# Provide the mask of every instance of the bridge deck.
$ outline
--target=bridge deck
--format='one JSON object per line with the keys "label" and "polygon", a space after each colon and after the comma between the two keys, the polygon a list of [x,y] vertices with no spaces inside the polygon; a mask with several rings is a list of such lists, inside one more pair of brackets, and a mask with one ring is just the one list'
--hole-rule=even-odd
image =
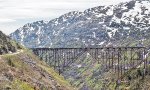
{"label": "bridge deck", "polygon": [[33,50],[34,49],[139,49],[143,48],[143,49],[147,47],[85,47],[81,48],[29,48]]}

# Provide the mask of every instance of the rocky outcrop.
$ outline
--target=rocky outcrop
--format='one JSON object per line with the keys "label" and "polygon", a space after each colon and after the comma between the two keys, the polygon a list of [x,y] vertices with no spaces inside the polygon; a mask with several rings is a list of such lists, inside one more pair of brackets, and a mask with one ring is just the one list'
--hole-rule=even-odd
{"label": "rocky outcrop", "polygon": [[11,38],[7,36],[0,31],[0,55],[3,54],[8,53],[15,52],[18,50],[16,49],[21,49],[21,46],[17,43],[14,41],[10,39]]}

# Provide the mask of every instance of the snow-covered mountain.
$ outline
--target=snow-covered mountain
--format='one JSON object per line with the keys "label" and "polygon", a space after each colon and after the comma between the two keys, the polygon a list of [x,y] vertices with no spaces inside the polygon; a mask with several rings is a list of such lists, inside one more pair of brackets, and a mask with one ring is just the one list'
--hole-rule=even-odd
{"label": "snow-covered mountain", "polygon": [[12,38],[26,46],[31,48],[32,47],[88,47],[109,46],[135,46],[144,44],[145,45],[149,45],[148,41],[150,37],[150,1],[148,0],[131,0],[133,1],[121,3],[117,5],[101,6],[96,7],[88,9],[83,12],[80,12],[76,11],[70,12],[50,21],[39,21],[31,23],[29,23],[18,29],[14,32],[15,33],[10,34],[11,38]]}

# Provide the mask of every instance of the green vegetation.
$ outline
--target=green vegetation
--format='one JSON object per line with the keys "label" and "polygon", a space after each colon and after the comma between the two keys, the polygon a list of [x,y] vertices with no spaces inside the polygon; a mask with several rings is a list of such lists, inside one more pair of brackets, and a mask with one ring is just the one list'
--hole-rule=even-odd
{"label": "green vegetation", "polygon": [[10,82],[6,81],[5,81],[1,83],[0,84],[0,90],[34,90],[34,88],[26,82],[22,81],[21,81],[18,79],[14,79],[14,80]]}
{"label": "green vegetation", "polygon": [[9,58],[7,61],[8,65],[14,67],[15,66],[11,59]]}
{"label": "green vegetation", "polygon": [[3,78],[3,80],[4,81],[0,82],[0,90],[2,89],[18,90],[54,90],[54,89],[59,90],[75,90],[75,88],[70,85],[62,76],[57,73],[50,67],[40,60],[29,51],[28,50],[24,50],[24,52],[13,55],[14,54],[8,54],[0,56],[0,73],[4,73],[2,74],[0,74],[0,79]]}
{"label": "green vegetation", "polygon": [[59,83],[63,86],[64,86],[69,90],[74,90],[76,89],[72,87],[69,82],[65,80],[63,76],[59,75],[55,70],[51,68],[45,63],[40,60],[38,60],[38,59],[34,54],[33,56],[32,52],[27,50],[27,52],[28,56],[32,57],[35,61],[36,59],[39,64],[37,64],[37,65],[50,74],[51,74],[52,79],[53,78]]}
{"label": "green vegetation", "polygon": [[13,90],[33,90],[35,89],[28,84],[27,83],[16,79],[16,80],[13,81],[11,86]]}
{"label": "green vegetation", "polygon": [[[118,73],[111,69],[105,70],[107,69],[103,67],[101,62],[99,63],[89,56],[88,55],[84,55],[81,57],[77,59],[79,60],[75,60],[75,62],[68,68],[63,72],[63,74],[67,79],[73,86],[77,87],[82,90],[87,88],[90,90],[101,90],[99,89],[108,90],[144,90],[150,90],[144,87],[150,87],[150,81],[144,81],[148,78],[150,78],[149,74],[147,73],[144,74],[143,67],[144,64],[141,64],[140,67],[130,70],[126,71],[125,75],[124,73],[121,80],[119,81],[122,83],[118,84],[117,81],[117,79]],[[121,61],[119,62],[123,64],[126,63],[131,63],[131,61],[129,61],[131,57],[130,53],[132,52],[126,52],[128,53],[123,55],[126,56],[126,61],[122,60],[122,63]],[[139,53],[135,53],[135,56],[131,58],[135,59],[134,60],[138,59],[137,54]],[[116,56],[114,59],[118,60]],[[143,83],[147,83],[145,85],[141,84]],[[145,75],[145,78],[142,77]],[[137,88],[141,88],[142,89],[137,89]],[[149,72],[150,72],[150,71],[146,71]]]}
{"label": "green vegetation", "polygon": [[68,90],[75,90],[75,88],[72,88],[70,84],[68,84],[70,83],[66,81],[63,76],[61,76],[57,73],[51,68],[47,68],[49,67],[39,65],[39,66],[49,73],[50,74],[51,74],[54,79],[56,79],[57,82],[64,86],[66,86]]}
{"label": "green vegetation", "polygon": [[[0,45],[0,51],[3,54],[14,50],[14,52],[18,49],[22,49],[25,51],[15,55],[13,54],[8,54],[0,56],[0,81],[2,78],[2,82],[0,82],[0,90],[2,89],[11,90],[35,90],[33,89],[40,90],[72,90],[85,89],[87,88],[91,90],[97,90],[101,89],[108,90],[140,90],[144,89],[145,90],[149,90],[150,84],[150,75],[148,70],[145,74],[142,68],[134,69],[125,74],[124,75],[121,81],[122,82],[118,84],[116,79],[117,73],[113,72],[112,70],[104,71],[103,72],[103,67],[101,63],[95,62],[94,59],[86,55],[84,55],[77,60],[76,59],[75,64],[80,66],[78,67],[71,67],[67,68],[64,72],[64,74],[69,72],[75,72],[73,76],[66,76],[65,78],[56,72],[50,67],[45,63],[40,60],[36,56],[32,54],[32,52],[24,48],[20,45],[11,40],[10,41],[8,37],[4,39],[3,38],[4,42],[1,40],[0,41],[4,43],[1,44]],[[126,52],[128,53],[123,55],[127,57],[125,58],[131,58],[131,57],[130,53]],[[134,46],[138,43],[136,41],[129,45]],[[125,62],[119,62],[122,63],[131,63],[127,61]],[[136,54],[134,58],[138,58]],[[147,42],[145,41],[144,43],[148,43],[148,40]],[[68,81],[65,80],[66,77]],[[78,87],[78,89],[76,88],[74,87]],[[127,41],[122,41],[125,42]],[[149,69],[150,71],[150,66]]]}
{"label": "green vegetation", "polygon": [[[141,68],[134,69],[127,71],[129,72],[125,74],[120,81],[122,82],[118,84],[117,81],[111,81],[111,82],[108,86],[110,89],[117,90],[115,89],[120,90],[149,90],[150,88],[147,87],[150,87],[150,81],[148,79],[150,78],[149,74],[150,75],[148,72],[149,72],[148,69],[150,69],[150,68],[146,69],[148,70],[144,72],[144,70],[141,66]],[[143,84],[144,82],[145,84],[145,85]],[[149,81],[146,81],[147,80]]]}

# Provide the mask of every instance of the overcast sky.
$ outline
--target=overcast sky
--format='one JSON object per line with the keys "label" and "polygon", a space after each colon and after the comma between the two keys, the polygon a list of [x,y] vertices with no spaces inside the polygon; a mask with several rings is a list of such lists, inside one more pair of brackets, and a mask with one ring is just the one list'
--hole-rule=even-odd
{"label": "overcast sky", "polygon": [[40,20],[46,20],[48,21],[52,19],[60,16],[61,15],[71,11],[83,11],[86,9],[97,6],[104,5],[116,4],[122,2],[129,1],[131,0],[0,0],[0,30],[2,30],[7,35],[14,31],[20,27],[22,27],[24,24],[29,23]]}

